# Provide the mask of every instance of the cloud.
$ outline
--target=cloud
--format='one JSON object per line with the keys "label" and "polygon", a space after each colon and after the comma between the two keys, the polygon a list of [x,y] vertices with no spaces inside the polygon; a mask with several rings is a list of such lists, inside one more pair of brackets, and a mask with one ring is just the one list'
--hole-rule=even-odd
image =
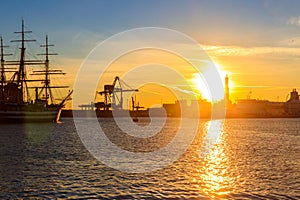
{"label": "cloud", "polygon": [[294,47],[295,48],[287,47],[278,47],[274,46],[274,47],[269,46],[259,47],[249,47],[229,46],[216,46],[202,45],[203,48],[209,55],[214,56],[253,56],[271,54],[281,55],[300,56],[300,48]]}
{"label": "cloud", "polygon": [[300,28],[300,16],[296,17],[290,17],[287,22],[288,25],[292,25],[299,26]]}

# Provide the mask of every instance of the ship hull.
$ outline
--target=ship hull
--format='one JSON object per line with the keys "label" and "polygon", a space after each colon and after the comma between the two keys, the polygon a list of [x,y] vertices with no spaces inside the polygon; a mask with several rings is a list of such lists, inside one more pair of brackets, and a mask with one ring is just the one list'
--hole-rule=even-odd
{"label": "ship hull", "polygon": [[59,119],[61,110],[56,110],[54,111],[44,111],[40,112],[26,111],[0,111],[0,123],[22,123],[41,122],[57,122]]}

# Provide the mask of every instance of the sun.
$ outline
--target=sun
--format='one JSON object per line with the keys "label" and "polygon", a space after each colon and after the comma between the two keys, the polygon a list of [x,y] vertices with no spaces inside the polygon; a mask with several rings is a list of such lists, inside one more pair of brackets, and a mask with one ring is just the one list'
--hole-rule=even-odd
{"label": "sun", "polygon": [[[191,79],[192,85],[194,86],[195,92],[201,99],[204,99],[210,102],[216,102],[220,101],[224,99],[224,90],[222,91],[213,91],[215,92],[214,95],[211,95],[211,92],[207,84],[204,79],[200,74],[196,73],[194,73],[192,78]],[[220,65],[216,63],[215,62],[215,66],[216,66],[221,79],[223,84],[223,89],[225,84],[225,79],[226,75],[229,75],[229,73],[223,70],[225,68]],[[233,84],[229,79],[229,84],[231,88],[233,85]]]}
{"label": "sun", "polygon": [[207,86],[204,80],[200,75],[201,74],[195,73],[194,72],[193,77],[191,80],[193,87],[194,85],[195,92],[201,99],[205,99],[206,100],[211,101],[211,94],[208,87]]}

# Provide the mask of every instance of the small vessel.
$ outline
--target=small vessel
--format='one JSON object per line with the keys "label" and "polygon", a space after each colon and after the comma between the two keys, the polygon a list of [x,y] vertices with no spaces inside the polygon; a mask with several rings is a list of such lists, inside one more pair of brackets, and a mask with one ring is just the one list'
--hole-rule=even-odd
{"label": "small vessel", "polygon": [[139,119],[137,117],[133,117],[132,120],[134,122],[139,122]]}
{"label": "small vessel", "polygon": [[[0,123],[5,123],[10,122],[14,123],[33,122],[55,122],[59,120],[61,110],[64,106],[66,101],[70,98],[72,91],[68,91],[64,97],[57,102],[53,95],[53,88],[69,88],[66,86],[53,86],[50,80],[51,76],[56,75],[62,75],[66,74],[62,70],[56,69],[50,69],[49,56],[57,54],[49,53],[49,47],[54,45],[48,44],[48,35],[46,35],[46,43],[40,46],[46,49],[44,54],[37,54],[44,57],[44,59],[33,59],[27,58],[27,52],[24,44],[30,42],[35,42],[35,40],[25,38],[25,34],[32,32],[25,30],[24,21],[22,18],[22,28],[20,32],[14,32],[21,35],[21,39],[10,41],[13,42],[17,42],[21,44],[19,48],[20,56],[18,60],[4,60],[4,57],[12,54],[4,54],[4,48],[8,46],[3,45],[2,35],[1,38],[1,47],[0,92]],[[32,73],[29,74],[28,66],[40,67],[40,69],[29,71]],[[33,79],[28,77],[33,77],[38,77]]]}

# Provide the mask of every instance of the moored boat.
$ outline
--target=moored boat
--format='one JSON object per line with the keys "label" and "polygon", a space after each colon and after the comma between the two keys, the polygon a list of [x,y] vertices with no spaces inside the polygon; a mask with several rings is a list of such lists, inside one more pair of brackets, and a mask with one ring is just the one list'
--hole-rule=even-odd
{"label": "moored boat", "polygon": [[[10,41],[13,42],[17,42],[21,44],[20,51],[20,58],[17,60],[4,60],[4,57],[11,54],[4,54],[4,48],[8,46],[3,45],[2,35],[1,38],[1,65],[0,88],[0,123],[4,123],[11,122],[15,123],[32,122],[54,122],[59,120],[61,110],[73,92],[69,91],[58,103],[53,94],[53,89],[68,88],[67,86],[54,86],[50,80],[52,75],[65,75],[62,70],[50,68],[49,56],[54,54],[49,52],[49,47],[54,45],[48,44],[48,37],[46,34],[46,43],[40,46],[45,48],[45,53],[37,55],[44,56],[44,59],[33,59],[27,58],[25,43],[30,42],[35,42],[35,40],[25,38],[25,34],[32,32],[25,30],[24,21],[22,18],[22,28],[20,32],[14,32],[21,35],[21,39]],[[30,66],[42,67],[42,69],[32,70],[30,75],[27,69]],[[34,79],[28,77],[39,77]],[[33,88],[35,92],[31,92]]]}

